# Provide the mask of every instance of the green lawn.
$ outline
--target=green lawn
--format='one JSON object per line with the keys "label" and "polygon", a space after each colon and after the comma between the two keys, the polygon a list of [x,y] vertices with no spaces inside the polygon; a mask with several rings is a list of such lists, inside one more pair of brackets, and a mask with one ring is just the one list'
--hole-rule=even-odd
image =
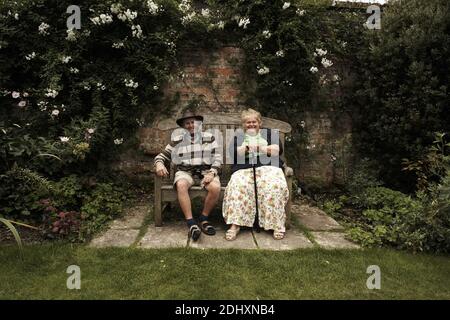
{"label": "green lawn", "polygon": [[[415,255],[391,250],[343,250],[329,251],[321,249],[313,249],[285,252],[222,250],[172,249],[158,250],[124,249],[93,249],[82,246],[56,244],[40,246],[29,246],[25,248],[23,262],[18,258],[16,246],[0,246],[0,299],[383,299],[450,299],[450,256]],[[70,290],[66,289],[67,267],[73,263],[81,267],[81,290]],[[381,269],[381,290],[370,290],[366,288],[367,270],[368,265],[379,265]]]}

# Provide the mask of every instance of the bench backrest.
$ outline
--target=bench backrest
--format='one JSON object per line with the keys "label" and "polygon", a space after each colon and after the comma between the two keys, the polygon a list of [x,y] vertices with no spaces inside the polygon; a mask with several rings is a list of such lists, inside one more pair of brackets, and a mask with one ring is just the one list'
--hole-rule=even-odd
{"label": "bench backrest", "polygon": [[[227,129],[232,130],[242,129],[242,126],[240,113],[216,113],[212,114],[203,114],[204,119],[203,124],[203,130],[213,129],[220,130],[223,138],[223,148],[224,164],[222,168],[221,179],[222,186],[228,183],[231,172],[231,165],[225,164],[225,158],[228,151],[228,147],[233,136],[226,133]],[[285,139],[286,135],[291,132],[291,127],[288,123],[275,119],[263,117],[262,120],[262,127],[272,129],[278,129],[280,133],[280,139],[284,149]],[[173,119],[168,119],[160,122],[158,125],[158,130],[167,131],[166,138],[166,143],[169,143],[172,131],[178,127]],[[163,182],[167,183],[171,183],[174,174],[172,166],[170,177]],[[281,158],[284,160],[284,153]]]}

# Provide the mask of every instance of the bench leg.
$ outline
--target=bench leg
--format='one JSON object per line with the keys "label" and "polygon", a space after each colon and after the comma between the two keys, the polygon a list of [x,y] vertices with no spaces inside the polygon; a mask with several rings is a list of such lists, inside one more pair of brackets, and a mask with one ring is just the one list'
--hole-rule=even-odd
{"label": "bench leg", "polygon": [[160,201],[157,203],[155,202],[154,218],[155,222],[155,226],[160,227],[162,226],[162,205]]}
{"label": "bench leg", "polygon": [[154,185],[155,183],[154,201],[155,199],[154,206],[154,216],[155,226],[159,227],[162,226],[162,194],[161,187],[162,183],[161,182],[161,178],[160,178],[155,175],[155,180]]}

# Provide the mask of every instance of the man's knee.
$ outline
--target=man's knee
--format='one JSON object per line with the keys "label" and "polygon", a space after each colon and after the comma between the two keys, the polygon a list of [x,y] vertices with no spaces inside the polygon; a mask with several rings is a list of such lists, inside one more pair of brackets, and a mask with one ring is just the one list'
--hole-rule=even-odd
{"label": "man's knee", "polygon": [[221,187],[220,183],[215,181],[211,181],[206,187],[206,190],[207,188],[208,192],[212,192],[212,193],[216,194],[220,193]]}
{"label": "man's knee", "polygon": [[177,181],[176,185],[177,191],[185,192],[186,190],[187,192],[190,187],[190,183],[187,180],[183,179],[181,179]]}

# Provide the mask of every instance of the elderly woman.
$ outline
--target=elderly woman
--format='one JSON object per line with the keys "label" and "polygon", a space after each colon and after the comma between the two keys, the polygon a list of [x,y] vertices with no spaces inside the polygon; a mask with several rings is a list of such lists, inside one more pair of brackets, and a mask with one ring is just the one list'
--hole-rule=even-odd
{"label": "elderly woman", "polygon": [[223,215],[226,223],[232,226],[226,231],[226,239],[230,241],[236,239],[241,226],[250,227],[254,225],[256,213],[256,205],[253,166],[256,166],[256,181],[258,201],[259,226],[265,230],[273,230],[274,239],[279,240],[284,238],[285,228],[285,209],[289,196],[289,190],[282,169],[283,163],[279,157],[283,152],[281,144],[275,130],[262,129],[261,113],[251,109],[242,112],[241,117],[244,131],[235,135],[229,148],[233,161],[231,178],[225,190],[223,205]]}

